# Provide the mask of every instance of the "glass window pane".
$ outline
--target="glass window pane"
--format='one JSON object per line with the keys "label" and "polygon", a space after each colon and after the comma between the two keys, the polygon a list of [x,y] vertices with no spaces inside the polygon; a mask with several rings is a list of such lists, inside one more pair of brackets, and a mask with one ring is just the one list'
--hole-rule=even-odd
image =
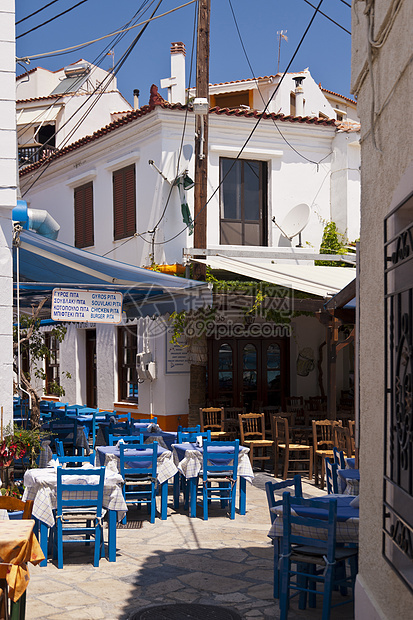
{"label": "glass window pane", "polygon": [[219,385],[220,392],[221,391],[232,390],[233,384],[233,373],[231,372],[220,371],[218,375]]}
{"label": "glass window pane", "polygon": [[223,158],[221,161],[221,178],[223,181],[221,192],[222,202],[222,208],[221,210],[223,219],[230,219],[241,220],[241,162]]}
{"label": "glass window pane", "polygon": [[260,218],[260,162],[252,161],[243,161],[244,169],[244,220],[249,221],[258,221]]}
{"label": "glass window pane", "polygon": [[267,384],[269,389],[279,389],[280,387],[280,371],[278,370],[270,370],[272,371],[267,371]]}
{"label": "glass window pane", "polygon": [[249,344],[244,347],[243,352],[243,369],[248,370],[257,368],[257,351],[255,345]]}
{"label": "glass window pane", "polygon": [[219,350],[218,363],[220,371],[232,369],[233,365],[232,348],[227,344],[222,344]]}
{"label": "glass window pane", "polygon": [[278,345],[269,345],[267,349],[267,368],[269,369],[280,368],[280,349]]}
{"label": "glass window pane", "polygon": [[243,388],[249,390],[258,388],[257,387],[257,373],[254,371],[244,371],[243,374]]}

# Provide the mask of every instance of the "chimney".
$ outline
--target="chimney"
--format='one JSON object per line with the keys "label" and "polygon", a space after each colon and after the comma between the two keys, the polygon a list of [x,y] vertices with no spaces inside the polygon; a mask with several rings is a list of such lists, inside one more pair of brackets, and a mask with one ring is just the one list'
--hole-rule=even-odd
{"label": "chimney", "polygon": [[168,88],[168,102],[185,104],[185,60],[186,52],[184,42],[173,42],[171,45],[171,77],[163,79],[160,82],[161,88]]}
{"label": "chimney", "polygon": [[135,110],[139,109],[139,96],[140,92],[139,89],[134,89],[133,91],[133,95],[134,99],[133,102],[133,106]]}
{"label": "chimney", "polygon": [[303,91],[302,83],[306,76],[299,75],[301,76],[296,76],[292,78],[295,82],[295,96],[296,116],[304,116],[304,89]]}

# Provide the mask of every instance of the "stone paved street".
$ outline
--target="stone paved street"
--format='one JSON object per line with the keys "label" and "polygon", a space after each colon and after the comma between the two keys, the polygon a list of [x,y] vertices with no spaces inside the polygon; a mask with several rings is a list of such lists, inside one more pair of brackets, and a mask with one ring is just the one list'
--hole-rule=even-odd
{"label": "stone paved street", "polygon": [[[265,620],[279,617],[278,603],[272,596],[273,549],[267,535],[270,525],[270,521],[264,487],[265,482],[273,477],[257,471],[254,485],[247,488],[247,515],[230,520],[219,507],[211,508],[209,521],[203,522],[200,509],[197,518],[191,520],[182,509],[175,513],[170,504],[166,522],[157,518],[155,524],[150,524],[145,511],[132,512],[133,518],[145,520],[135,522],[135,528],[119,529],[117,533],[117,562],[111,564],[105,559],[101,560],[99,569],[92,566],[93,547],[73,546],[65,547],[64,569],[59,571],[50,560],[47,567],[31,567],[31,579],[28,590],[26,620],[44,619],[51,620],[128,620],[134,612],[148,606],[179,602],[217,605],[230,607],[244,619]],[[321,617],[321,599],[316,610],[298,611],[295,602],[291,606],[290,620],[310,620]],[[353,618],[352,604],[334,609],[332,620],[349,620]],[[312,485],[304,484],[304,496],[323,493]]]}

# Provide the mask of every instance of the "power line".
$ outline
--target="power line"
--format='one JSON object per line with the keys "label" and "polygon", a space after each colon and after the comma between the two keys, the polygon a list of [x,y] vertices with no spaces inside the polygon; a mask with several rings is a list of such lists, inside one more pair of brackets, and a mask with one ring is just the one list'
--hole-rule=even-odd
{"label": "power line", "polygon": [[18,25],[23,22],[37,14],[45,9],[59,1],[60,0],[52,0],[52,1],[42,7],[34,12],[16,22],[16,25]]}
{"label": "power line", "polygon": [[146,24],[157,19],[159,19],[192,4],[199,0],[189,0],[188,2],[164,13],[134,25],[125,29],[122,29],[87,42],[66,48],[64,48],[50,52],[26,56],[23,58],[19,58],[16,60],[31,60],[37,58],[48,57],[82,48],[100,41],[106,38],[108,38]]}
{"label": "power line", "polygon": [[[234,10],[232,4],[231,0],[228,0],[231,10],[236,28],[240,41],[241,45],[249,67],[255,81],[256,79],[255,74],[248,56],[238,25]],[[275,127],[283,139],[290,148],[297,154],[304,159],[310,163],[314,163],[318,166],[321,162],[329,156],[329,154],[324,157],[323,159],[318,162],[310,159],[298,151],[285,137],[281,130],[278,126],[274,118],[272,118],[273,123]],[[265,105],[265,101],[258,83],[257,80],[257,88],[261,98],[263,104]]]}
{"label": "power line", "polygon": [[[318,12],[322,15],[341,29],[350,35],[352,33],[336,21],[323,12],[321,11]],[[308,5],[315,9],[316,7],[308,0],[304,0]]]}
{"label": "power line", "polygon": [[84,3],[88,1],[89,0],[81,0],[80,2],[59,14],[55,16],[33,28],[17,36],[16,35],[16,40],[38,29],[60,17],[66,14],[79,6]]}
{"label": "power line", "polygon": [[[264,109],[259,116],[255,124],[230,168],[210,197],[194,219],[193,221],[196,220],[212,199],[219,190],[227,176],[228,176],[236,162],[240,157],[256,130],[268,107],[278,90],[287,73],[300,49],[303,42],[324,0],[320,0],[294,52],[281,78],[268,101]],[[182,234],[189,226],[185,226],[182,230],[167,240],[159,244],[165,244],[173,240]]]}
{"label": "power line", "polygon": [[350,5],[347,1],[346,3],[346,0],[340,0],[341,2],[350,8],[351,8],[351,3]]}
{"label": "power line", "polygon": [[[130,54],[134,47],[141,37],[149,24],[151,20],[148,20],[116,65],[112,73],[107,76],[94,90],[87,99],[60,128],[59,131],[63,128],[96,93],[97,89],[103,89],[101,91],[68,135],[65,140],[59,148],[60,151],[65,146],[79,126],[97,103]],[[50,155],[44,162],[44,168],[25,192],[24,195],[28,192],[41,177],[48,168],[53,160],[52,160]],[[163,0],[159,0],[157,5],[153,12],[151,18],[155,13]]]}

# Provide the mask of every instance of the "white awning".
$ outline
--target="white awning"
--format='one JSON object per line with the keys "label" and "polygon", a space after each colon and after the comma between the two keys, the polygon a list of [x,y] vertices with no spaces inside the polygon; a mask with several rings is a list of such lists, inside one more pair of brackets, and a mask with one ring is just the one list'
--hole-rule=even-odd
{"label": "white awning", "polygon": [[52,107],[48,107],[38,108],[40,107],[16,110],[17,118],[17,126],[32,124],[42,124],[50,122],[55,121],[62,107],[63,106],[56,105]]}
{"label": "white awning", "polygon": [[293,289],[324,297],[335,295],[351,281],[355,278],[356,272],[355,268],[306,265],[292,265],[272,263],[270,259],[262,259],[252,258],[244,259],[216,256],[212,256],[205,259],[194,259],[198,262],[206,264],[215,270],[222,270]]}

